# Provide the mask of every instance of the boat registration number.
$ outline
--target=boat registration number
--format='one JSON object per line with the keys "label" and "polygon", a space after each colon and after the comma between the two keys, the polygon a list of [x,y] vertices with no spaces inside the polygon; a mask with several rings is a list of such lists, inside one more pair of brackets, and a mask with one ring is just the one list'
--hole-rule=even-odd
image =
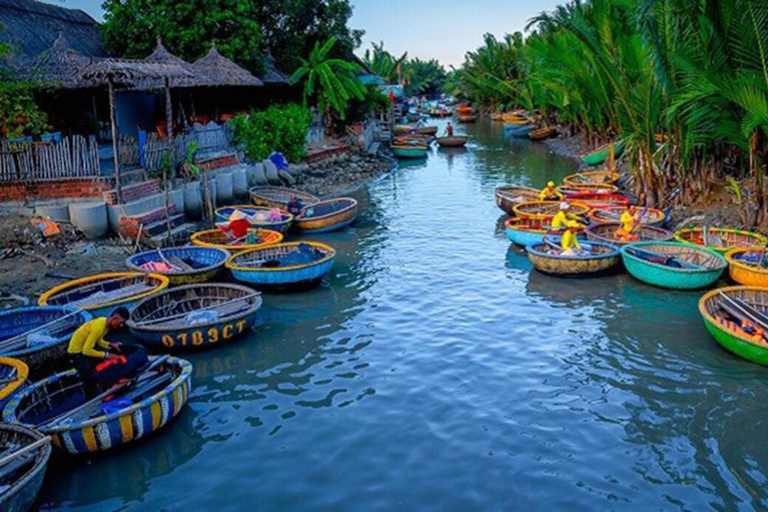
{"label": "boat registration number", "polygon": [[163,345],[169,348],[177,347],[200,346],[204,344],[214,344],[220,341],[228,340],[233,337],[242,333],[245,329],[246,321],[242,320],[236,323],[225,324],[224,326],[211,327],[206,330],[203,329],[178,333],[174,336],[166,334],[162,338]]}

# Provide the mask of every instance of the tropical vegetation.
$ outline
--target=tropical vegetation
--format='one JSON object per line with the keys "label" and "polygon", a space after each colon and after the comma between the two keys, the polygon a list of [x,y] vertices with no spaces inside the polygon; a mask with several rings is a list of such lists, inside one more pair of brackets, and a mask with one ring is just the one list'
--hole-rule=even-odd
{"label": "tropical vegetation", "polygon": [[310,110],[295,104],[274,105],[262,111],[249,113],[250,115],[240,114],[233,119],[232,124],[234,142],[242,148],[246,156],[252,161],[260,161],[266,158],[274,151],[282,152],[288,160],[296,162],[302,160],[306,154],[306,138],[311,119]]}
{"label": "tropical vegetation", "polygon": [[372,43],[372,48],[366,50],[362,60],[369,69],[389,83],[394,84],[402,84],[407,95],[415,95],[430,94],[443,89],[447,76],[445,68],[435,59],[423,60],[417,58],[409,59],[407,52],[398,57],[386,50],[383,43]]}

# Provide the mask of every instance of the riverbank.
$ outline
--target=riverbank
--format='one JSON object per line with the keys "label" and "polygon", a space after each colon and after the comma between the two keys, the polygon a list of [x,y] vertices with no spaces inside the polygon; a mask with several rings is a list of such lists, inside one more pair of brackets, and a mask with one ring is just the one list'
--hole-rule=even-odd
{"label": "riverbank", "polygon": [[386,173],[391,172],[396,165],[393,159],[382,156],[353,152],[349,152],[328,158],[316,163],[304,163],[296,165],[294,175],[296,179],[295,188],[308,192],[319,197],[326,198],[336,197],[357,189]]}

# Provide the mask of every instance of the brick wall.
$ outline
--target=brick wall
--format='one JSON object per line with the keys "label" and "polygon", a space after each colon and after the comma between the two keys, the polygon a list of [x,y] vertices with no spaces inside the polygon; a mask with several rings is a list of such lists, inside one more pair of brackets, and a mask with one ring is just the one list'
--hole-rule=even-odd
{"label": "brick wall", "polygon": [[101,198],[103,194],[111,188],[111,183],[107,180],[99,180],[85,179],[83,180],[72,180],[43,182],[31,184],[0,184],[0,202],[11,201],[75,198],[92,197]]}
{"label": "brick wall", "polygon": [[[123,202],[127,203],[161,192],[162,189],[160,180],[154,179],[135,184],[122,187],[121,192]],[[109,205],[113,205],[117,204],[117,190],[109,190],[103,194],[105,202]]]}
{"label": "brick wall", "polygon": [[197,164],[201,171],[210,171],[226,167],[237,165],[239,162],[236,153],[224,156],[198,161]]}

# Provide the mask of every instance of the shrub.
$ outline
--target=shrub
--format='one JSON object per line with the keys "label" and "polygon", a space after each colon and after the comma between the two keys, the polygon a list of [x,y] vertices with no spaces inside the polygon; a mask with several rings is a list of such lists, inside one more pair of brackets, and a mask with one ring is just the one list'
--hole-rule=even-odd
{"label": "shrub", "polygon": [[253,111],[250,115],[240,114],[233,119],[233,139],[244,151],[248,159],[258,161],[267,158],[272,151],[278,151],[284,154],[288,161],[297,162],[303,159],[306,154],[306,140],[307,132],[311,122],[311,116],[309,110],[295,104],[269,106],[265,111],[257,112]]}

